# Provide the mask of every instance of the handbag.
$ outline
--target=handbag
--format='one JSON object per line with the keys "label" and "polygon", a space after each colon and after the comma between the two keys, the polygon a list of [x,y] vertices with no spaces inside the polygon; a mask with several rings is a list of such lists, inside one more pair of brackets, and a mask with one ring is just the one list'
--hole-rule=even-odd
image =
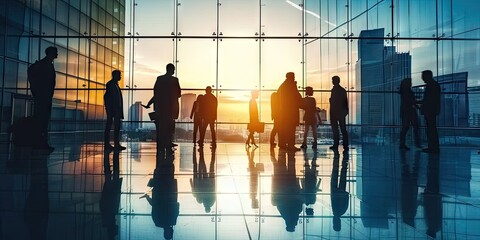
{"label": "handbag", "polygon": [[255,122],[251,123],[248,123],[247,125],[247,129],[253,131],[260,133],[263,133],[264,131],[265,123],[263,122]]}

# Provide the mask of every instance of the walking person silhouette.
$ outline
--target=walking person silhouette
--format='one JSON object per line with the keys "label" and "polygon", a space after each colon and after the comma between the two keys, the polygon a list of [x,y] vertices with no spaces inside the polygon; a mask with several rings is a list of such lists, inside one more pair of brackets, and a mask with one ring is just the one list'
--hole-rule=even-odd
{"label": "walking person silhouette", "polygon": [[217,118],[217,106],[218,104],[217,99],[212,93],[212,89],[209,85],[205,90],[206,94],[204,94],[200,103],[200,108],[201,114],[203,118],[203,122],[200,134],[199,147],[203,147],[207,126],[209,126],[211,131],[212,147],[215,148],[216,146],[216,141],[215,122]]}
{"label": "walking person silhouette", "polygon": [[256,100],[258,97],[258,91],[253,90],[251,93],[251,98],[249,102],[249,114],[250,120],[248,126],[249,134],[245,144],[249,147],[252,145],[256,147],[258,147],[255,142],[254,135],[254,134],[256,130],[256,126],[258,126],[259,122],[258,108],[257,105]]}

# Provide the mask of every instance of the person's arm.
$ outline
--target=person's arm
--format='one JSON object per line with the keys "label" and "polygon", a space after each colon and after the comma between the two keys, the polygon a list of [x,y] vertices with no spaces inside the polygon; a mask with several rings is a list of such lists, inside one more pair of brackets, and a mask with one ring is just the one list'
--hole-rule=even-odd
{"label": "person's arm", "polygon": [[215,105],[214,114],[214,120],[217,120],[217,114],[218,102],[216,97],[213,99],[215,100],[215,104],[213,105]]}

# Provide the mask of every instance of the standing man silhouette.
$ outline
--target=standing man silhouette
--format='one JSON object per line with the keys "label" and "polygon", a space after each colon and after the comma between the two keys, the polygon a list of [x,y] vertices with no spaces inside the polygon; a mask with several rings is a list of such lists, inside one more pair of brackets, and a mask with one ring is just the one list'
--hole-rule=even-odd
{"label": "standing man silhouette", "polygon": [[194,125],[193,130],[193,143],[195,146],[197,139],[196,141],[197,132],[199,133],[202,131],[200,130],[202,125],[203,119],[200,113],[200,103],[203,96],[201,93],[200,95],[198,95],[196,100],[193,104],[193,105],[190,116],[191,120],[193,118]]}
{"label": "standing man silhouette", "polygon": [[178,78],[173,76],[175,72],[175,67],[172,63],[166,64],[166,74],[157,77],[154,87],[154,95],[148,103],[147,108],[153,103],[156,114],[156,120],[155,120],[157,140],[157,154],[161,151],[167,149],[171,149],[174,145],[172,141],[172,137],[175,127],[175,119],[178,117],[179,107],[178,99],[181,95],[181,90]]}
{"label": "standing man silhouette", "polygon": [[278,131],[279,135],[279,147],[283,149],[291,150],[296,151],[301,150],[295,146],[295,132],[296,128],[299,124],[299,110],[301,103],[302,98],[298,90],[296,85],[295,76],[293,72],[288,72],[286,75],[286,79],[280,86],[277,91],[278,100],[280,108],[279,109],[279,127]]}
{"label": "standing man silhouette", "polygon": [[339,133],[338,128],[339,126],[342,133],[343,139],[343,144],[344,150],[348,150],[348,134],[346,128],[346,122],[345,118],[348,114],[349,109],[348,106],[348,101],[346,91],[343,87],[340,86],[340,78],[337,76],[333,76],[332,79],[333,88],[331,89],[330,106],[330,115],[331,123],[333,134],[334,145],[329,148],[333,150],[338,149],[339,141]]}
{"label": "standing man silhouette", "polygon": [[217,118],[217,106],[218,104],[217,99],[212,93],[212,89],[209,85],[205,90],[206,94],[202,98],[200,105],[200,111],[203,118],[203,122],[200,134],[199,147],[203,147],[207,126],[210,126],[212,142],[212,147],[216,147],[216,141],[215,122]]}
{"label": "standing man silhouette", "polygon": [[40,132],[41,138],[40,142],[38,143],[36,147],[53,151],[55,149],[48,144],[48,129],[52,106],[52,102],[56,80],[56,75],[53,60],[58,57],[58,50],[54,47],[49,47],[44,50],[46,55],[43,59],[36,62],[30,66],[27,73],[31,91],[34,99],[34,117]]}
{"label": "standing man silhouette", "polygon": [[426,123],[427,131],[428,148],[423,149],[422,152],[433,153],[439,153],[439,140],[437,127],[436,125],[437,117],[439,114],[441,109],[440,102],[440,87],[438,83],[433,79],[433,74],[431,70],[422,71],[422,79],[426,84],[423,101],[422,102],[422,114],[424,115]]}
{"label": "standing man silhouette", "polygon": [[406,134],[411,124],[413,129],[415,144],[419,149],[420,147],[418,120],[416,101],[413,91],[411,89],[412,81],[411,83],[411,78],[406,78],[401,81],[400,90],[399,92],[401,96],[400,111],[400,115],[402,127],[400,135],[400,149],[405,150],[409,150],[410,148],[406,146]]}
{"label": "standing man silhouette", "polygon": [[[106,110],[107,116],[107,120],[105,129],[104,134],[104,140],[105,150],[125,150],[126,148],[120,145],[120,137],[121,121],[124,117],[123,108],[123,99],[122,94],[120,88],[118,84],[121,78],[121,72],[118,70],[113,70],[112,73],[112,78],[106,85],[106,91],[104,95],[104,102]],[[110,145],[110,130],[113,122],[114,128],[114,146]]]}

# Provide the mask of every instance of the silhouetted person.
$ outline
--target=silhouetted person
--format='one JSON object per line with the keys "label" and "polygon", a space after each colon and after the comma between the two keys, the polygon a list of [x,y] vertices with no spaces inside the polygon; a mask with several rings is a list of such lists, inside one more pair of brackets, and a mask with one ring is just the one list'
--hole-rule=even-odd
{"label": "silhouetted person", "polygon": [[124,179],[119,177],[119,150],[115,150],[113,154],[113,169],[111,170],[109,155],[110,155],[108,150],[104,150],[104,172],[105,180],[103,186],[100,202],[100,209],[102,217],[102,226],[107,229],[108,239],[115,239],[115,235],[117,237],[119,228],[115,218],[118,213],[120,203],[122,180]]}
{"label": "silhouetted person", "polygon": [[28,80],[30,84],[30,89],[34,99],[34,118],[36,122],[36,127],[39,127],[40,137],[40,142],[34,147],[45,149],[52,151],[55,149],[48,144],[48,129],[52,107],[52,102],[56,80],[56,75],[53,60],[58,57],[58,52],[56,47],[48,47],[44,50],[46,55],[42,60],[37,61],[28,68]]}
{"label": "silhouetted person", "polygon": [[30,184],[29,191],[25,202],[24,211],[24,218],[28,228],[30,239],[41,240],[48,239],[47,234],[50,206],[49,202],[48,171],[47,162],[49,154],[48,153],[36,152],[34,151],[31,155],[29,160],[31,160]]}
{"label": "silhouetted person", "polygon": [[343,144],[344,150],[348,150],[348,135],[346,127],[346,117],[349,111],[347,95],[346,90],[340,86],[340,78],[337,76],[333,76],[332,79],[333,88],[331,89],[330,104],[330,116],[333,135],[334,144],[329,149],[337,149],[339,144],[339,132],[338,128],[339,126],[342,133],[343,139]]}
{"label": "silhouetted person", "polygon": [[418,202],[417,204],[418,190],[418,184],[417,182],[418,178],[419,160],[419,156],[420,152],[415,152],[415,157],[414,162],[412,167],[408,164],[405,151],[400,151],[400,153],[402,164],[402,169],[401,196],[401,200],[402,214],[403,222],[415,228],[415,222],[414,222],[417,210]]}
{"label": "silhouetted person", "polygon": [[203,96],[204,95],[198,95],[196,100],[193,104],[193,105],[190,116],[191,120],[193,118],[194,125],[193,128],[193,142],[195,146],[197,139],[197,131],[198,133],[201,131],[201,127],[203,122],[203,118],[201,115],[200,106],[201,104],[200,103]]}
{"label": "silhouetted person", "polygon": [[[126,148],[120,145],[120,137],[121,121],[124,117],[123,108],[123,99],[122,94],[120,88],[118,84],[121,78],[121,72],[118,70],[114,70],[112,73],[112,79],[106,83],[106,91],[104,95],[104,102],[107,115],[107,119],[106,124],[104,135],[104,141],[105,149],[110,150],[114,149],[119,150],[125,150]],[[113,122],[114,128],[114,146],[110,145],[110,130]]]}
{"label": "silhouetted person", "polygon": [[202,97],[202,101],[200,103],[200,108],[201,114],[203,118],[203,122],[200,134],[199,146],[202,147],[205,139],[205,135],[207,127],[209,125],[211,132],[212,143],[212,147],[216,147],[216,141],[215,122],[217,118],[217,99],[212,93],[212,89],[209,85],[205,90],[206,94]]}
{"label": "silhouetted person", "polygon": [[278,103],[279,105],[278,94],[275,92],[274,91],[271,95],[270,100],[272,101],[270,102],[271,108],[271,118],[273,122],[273,127],[270,134],[270,146],[271,148],[275,148],[276,147],[275,138],[278,132],[278,124],[279,112],[279,108]]}
{"label": "silhouetted person", "polygon": [[312,130],[312,134],[314,139],[314,141],[312,144],[312,148],[315,149],[317,148],[317,129],[319,116],[317,111],[316,104],[316,99],[312,97],[313,95],[313,88],[311,87],[306,87],[305,91],[307,96],[302,99],[302,107],[304,110],[304,128],[305,126],[303,144],[302,142],[301,148],[307,148],[307,138],[309,130],[310,129]]}
{"label": "silhouetted person", "polygon": [[258,98],[258,91],[253,90],[251,93],[251,98],[249,102],[249,122],[248,127],[249,133],[248,137],[246,141],[246,146],[250,147],[252,145],[256,147],[257,147],[256,142],[255,144],[254,134],[259,123],[259,119],[258,110],[256,99]]}
{"label": "silhouetted person", "polygon": [[349,194],[346,190],[346,181],[348,165],[349,158],[348,151],[344,151],[343,154],[342,166],[339,180],[339,173],[338,175],[339,167],[339,157],[340,155],[338,151],[334,150],[334,155],[332,172],[331,179],[331,203],[333,215],[333,229],[337,232],[341,230],[341,221],[340,217],[344,214],[348,208],[349,202]]}
{"label": "silhouetted person", "polygon": [[[280,149],[278,155],[278,161],[273,163],[274,169],[274,174],[272,177],[272,205],[276,206],[286,225],[286,230],[289,232],[294,232],[299,219],[299,215],[302,211],[303,203],[303,198],[298,178],[296,177],[295,164],[295,151],[287,151],[283,149]],[[286,160],[288,155],[288,161]]]}
{"label": "silhouetted person", "polygon": [[279,117],[278,121],[279,125],[278,131],[279,135],[279,147],[284,149],[296,151],[300,150],[295,145],[295,132],[296,128],[299,124],[299,110],[301,103],[301,96],[298,90],[296,85],[295,76],[293,72],[288,72],[286,75],[286,79],[280,86],[277,91],[279,103]]}
{"label": "silhouetted person", "polygon": [[157,153],[166,149],[171,150],[174,145],[172,139],[175,127],[175,120],[178,116],[179,108],[178,99],[181,95],[181,90],[178,78],[173,76],[175,72],[175,66],[170,63],[166,65],[166,74],[157,77],[154,87],[154,95],[147,104],[147,109],[153,102],[156,115],[155,121],[157,140]]}
{"label": "silhouetted person", "polygon": [[439,153],[439,140],[437,126],[437,117],[439,114],[441,109],[440,102],[440,94],[441,90],[439,85],[433,78],[433,74],[431,70],[422,71],[422,79],[426,84],[423,101],[422,102],[422,114],[424,115],[426,123],[427,131],[428,148],[421,150],[428,153]]}
{"label": "silhouetted person", "polygon": [[197,165],[196,158],[196,154],[193,155],[194,169],[193,179],[190,179],[190,184],[192,189],[192,193],[196,199],[199,204],[203,204],[206,213],[210,213],[212,208],[216,201],[216,196],[215,173],[215,154],[216,156],[215,148],[212,149],[209,173],[207,169],[204,156],[204,149],[199,147],[199,161]]}
{"label": "silhouetted person", "polygon": [[424,208],[424,212],[425,220],[427,227],[427,235],[433,238],[436,238],[436,233],[442,229],[442,219],[443,215],[442,198],[439,187],[439,156],[435,154],[428,156],[427,181],[425,189],[423,194]]}
{"label": "silhouetted person", "polygon": [[148,185],[152,188],[152,196],[144,195],[149,203],[152,207],[152,214],[151,212],[152,219],[156,226],[164,229],[164,239],[172,239],[174,230],[173,228],[176,224],[180,208],[178,200],[178,186],[177,179],[175,179],[174,173],[173,154],[161,155],[164,159],[158,160],[153,179],[150,180]]}
{"label": "silhouetted person", "polygon": [[304,167],[304,174],[305,176],[302,183],[302,189],[305,196],[304,202],[306,206],[306,213],[308,216],[312,216],[314,212],[313,211],[312,205],[316,203],[317,192],[320,191],[320,187],[321,179],[318,179],[318,173],[317,168],[318,166],[316,162],[318,151],[314,151],[312,159],[310,165],[307,153],[304,149],[304,158],[305,162]]}
{"label": "silhouetted person", "polygon": [[400,115],[402,126],[400,137],[400,149],[409,150],[405,143],[406,135],[411,124],[413,129],[415,145],[419,148],[421,147],[420,144],[418,120],[416,100],[413,92],[411,89],[412,83],[410,78],[404,78],[401,83],[399,92],[401,96],[400,111]]}

